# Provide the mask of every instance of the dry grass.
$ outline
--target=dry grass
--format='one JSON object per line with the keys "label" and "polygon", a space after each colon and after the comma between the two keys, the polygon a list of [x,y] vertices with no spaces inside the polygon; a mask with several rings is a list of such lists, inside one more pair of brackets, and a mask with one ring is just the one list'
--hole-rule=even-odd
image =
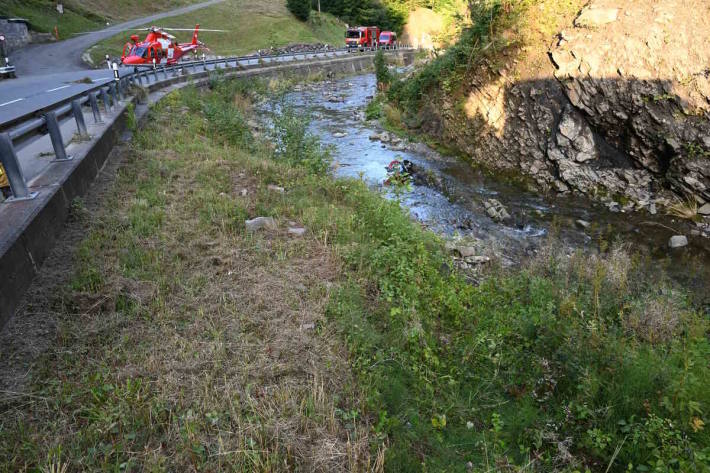
{"label": "dry grass", "polygon": [[[380,471],[384,449],[371,456],[368,421],[362,417],[361,395],[354,386],[343,348],[324,320],[324,310],[341,271],[327,246],[312,237],[293,238],[285,232],[287,221],[281,218],[279,231],[254,235],[243,232],[243,218],[262,212],[282,196],[266,190],[272,163],[254,160],[202,135],[198,128],[186,133],[174,125],[186,117],[178,114],[157,120],[166,126],[146,131],[146,142],[139,141],[120,170],[117,186],[97,208],[80,212],[85,239],[79,246],[72,270],[61,260],[56,281],[34,291],[35,300],[46,300],[44,318],[58,324],[45,353],[33,354],[36,365],[30,371],[30,382],[23,395],[3,397],[0,406],[4,416],[0,452],[9,470],[34,467],[51,471],[97,469],[124,463],[127,470],[220,471]],[[156,133],[164,139],[150,149],[143,149]],[[199,128],[203,122],[198,116],[192,124]],[[246,108],[247,98],[234,100]]]}
{"label": "dry grass", "polygon": [[639,339],[653,344],[670,342],[679,335],[679,331],[682,326],[684,312],[680,309],[680,305],[676,301],[673,294],[665,294],[654,297],[647,296],[645,300],[635,304],[630,313],[626,314],[622,320],[623,325],[625,330]]}
{"label": "dry grass", "polygon": [[667,207],[667,214],[675,217],[692,220],[698,217],[698,205],[696,200],[690,196],[683,199],[676,198],[676,201]]}

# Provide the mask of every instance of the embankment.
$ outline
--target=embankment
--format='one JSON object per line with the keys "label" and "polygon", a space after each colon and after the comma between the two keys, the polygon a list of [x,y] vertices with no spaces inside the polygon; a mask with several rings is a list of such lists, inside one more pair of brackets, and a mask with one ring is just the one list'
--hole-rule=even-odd
{"label": "embankment", "polygon": [[682,213],[692,213],[710,200],[710,49],[710,7],[703,1],[599,0],[588,4],[580,1],[541,0],[526,8],[520,5],[532,2],[504,2],[509,7],[485,12],[471,2],[475,23],[459,44],[391,93],[394,100],[409,113],[404,123],[462,151],[476,163],[494,169],[521,173],[538,187],[560,193],[577,192],[603,201],[614,209],[646,209],[653,213],[660,207],[679,207]]}

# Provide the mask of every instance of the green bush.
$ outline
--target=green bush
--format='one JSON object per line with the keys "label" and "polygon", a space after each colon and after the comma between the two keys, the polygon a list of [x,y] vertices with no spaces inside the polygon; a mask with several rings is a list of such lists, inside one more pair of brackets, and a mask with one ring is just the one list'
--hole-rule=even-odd
{"label": "green bush", "polygon": [[276,145],[274,152],[275,159],[292,165],[301,166],[316,174],[324,174],[329,168],[332,158],[331,150],[322,145],[317,137],[308,132],[309,118],[303,114],[299,114],[291,106],[282,106],[280,110],[274,117],[273,137]]}
{"label": "green bush", "polygon": [[365,112],[365,116],[366,120],[372,120],[377,119],[381,117],[383,113],[383,100],[381,95],[378,95],[369,102],[366,107]]}
{"label": "green bush", "polygon": [[311,4],[311,0],[287,0],[287,7],[300,21],[307,21],[310,16]]}
{"label": "green bush", "polygon": [[377,82],[377,86],[379,90],[386,90],[389,86],[392,80],[392,77],[387,65],[386,59],[383,51],[379,49],[375,55],[374,62],[376,78]]}
{"label": "green bush", "polygon": [[[321,9],[340,18],[348,24],[355,25],[379,26],[382,30],[390,30],[400,32],[406,22],[407,14],[411,7],[422,6],[430,7],[434,6],[430,2],[418,0],[320,0]],[[450,3],[450,0],[439,0],[435,3]]]}
{"label": "green bush", "polygon": [[[331,300],[329,313],[350,348],[353,367],[370,396],[369,410],[377,432],[389,441],[386,464],[389,471],[464,471],[469,460],[477,471],[609,471],[650,471],[667,472],[710,471],[710,435],[705,426],[710,399],[705,380],[710,378],[708,320],[691,308],[681,294],[618,248],[599,258],[576,254],[570,260],[555,248],[528,268],[490,275],[478,288],[447,270],[451,264],[432,235],[418,229],[398,206],[349,187],[349,194],[340,198],[354,212],[342,221],[331,221],[334,237],[342,240],[347,262],[360,273]],[[654,331],[662,323],[664,331]]]}
{"label": "green bush", "polygon": [[499,33],[515,24],[525,10],[536,3],[536,0],[484,0],[470,3],[472,24],[463,30],[458,41],[424,67],[409,79],[392,83],[388,97],[409,112],[416,112],[420,107],[420,103],[432,90],[439,89],[449,92],[462,80],[465,73],[479,61],[496,53],[500,48],[511,46],[511,41]]}
{"label": "green bush", "polygon": [[234,145],[243,148],[247,147],[251,141],[251,133],[241,110],[229,103],[210,101],[204,105],[203,111],[205,115],[218,135],[222,136],[225,140]]}

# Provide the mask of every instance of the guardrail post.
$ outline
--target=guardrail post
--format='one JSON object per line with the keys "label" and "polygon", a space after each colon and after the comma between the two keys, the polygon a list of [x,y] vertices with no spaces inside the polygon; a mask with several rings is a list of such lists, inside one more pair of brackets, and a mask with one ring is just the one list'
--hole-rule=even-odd
{"label": "guardrail post", "polygon": [[89,93],[89,100],[92,111],[94,118],[95,123],[102,123],[102,121],[98,104],[96,93],[92,92],[93,93]]}
{"label": "guardrail post", "polygon": [[121,99],[125,99],[126,97],[126,83],[125,79],[121,79],[118,83],[118,88]]}
{"label": "guardrail post", "polygon": [[73,100],[71,103],[72,110],[76,123],[78,132],[81,137],[88,137],[87,127],[85,122],[84,117],[79,100]]}
{"label": "guardrail post", "polygon": [[104,108],[107,114],[109,113],[111,109],[111,105],[110,101],[109,96],[106,89],[101,87],[100,91],[103,103],[104,103]]}
{"label": "guardrail post", "polygon": [[12,197],[6,200],[7,203],[19,200],[30,200],[37,196],[37,192],[30,192],[25,181],[17,156],[14,150],[13,143],[8,133],[0,133],[0,161],[2,164],[9,182],[12,193]]}
{"label": "guardrail post", "polygon": [[67,156],[65,147],[56,115],[55,111],[50,111],[45,114],[45,119],[55,154],[55,161],[64,161],[72,159],[70,156]]}
{"label": "guardrail post", "polygon": [[115,107],[118,103],[118,88],[115,83],[111,83],[108,87],[110,92],[111,92],[111,99]]}
{"label": "guardrail post", "polygon": [[162,70],[164,78],[165,81],[166,79],[167,81],[168,77],[167,71],[165,66],[162,66]]}
{"label": "guardrail post", "polygon": [[152,69],[154,80],[154,82],[158,82],[158,77],[157,70],[155,67]]}
{"label": "guardrail post", "polygon": [[118,104],[118,97],[117,88],[115,83],[111,83],[109,86],[112,98],[112,102],[114,106]]}

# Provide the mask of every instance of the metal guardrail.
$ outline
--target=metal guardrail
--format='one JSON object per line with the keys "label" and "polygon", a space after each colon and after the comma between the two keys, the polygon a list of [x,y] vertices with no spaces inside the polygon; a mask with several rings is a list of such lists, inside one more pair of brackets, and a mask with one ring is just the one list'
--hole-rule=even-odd
{"label": "metal guardrail", "polygon": [[7,77],[15,77],[15,73],[16,71],[15,66],[9,65],[1,67],[0,68],[0,77],[6,76]]}
{"label": "metal guardrail", "polygon": [[[115,80],[98,85],[45,107],[33,110],[13,120],[0,125],[0,160],[6,172],[12,194],[4,203],[34,199],[38,193],[30,191],[20,165],[15,148],[15,143],[25,139],[30,135],[50,136],[56,162],[70,161],[72,157],[67,154],[60,128],[60,119],[69,115],[74,116],[79,136],[88,137],[82,106],[90,106],[95,124],[102,122],[100,102],[106,114],[116,107],[119,101],[125,99],[129,95],[131,87],[171,82],[171,78],[218,70],[239,69],[257,60],[257,66],[276,63],[304,61],[317,58],[340,57],[355,53],[352,49],[340,48],[319,52],[240,56],[212,59],[205,59],[160,66],[119,76],[118,70],[114,69]],[[395,49],[410,49],[407,45]]]}

